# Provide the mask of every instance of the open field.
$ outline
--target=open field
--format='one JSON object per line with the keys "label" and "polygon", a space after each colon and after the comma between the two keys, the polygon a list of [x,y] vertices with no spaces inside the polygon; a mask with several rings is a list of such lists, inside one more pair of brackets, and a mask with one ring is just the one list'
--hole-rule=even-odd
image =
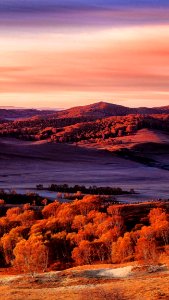
{"label": "open field", "polygon": [[81,148],[76,146],[64,144],[53,144],[45,142],[28,142],[3,138],[0,142],[0,187],[8,189],[22,189],[27,190],[35,188],[36,184],[50,185],[52,183],[67,183],[71,185],[76,184],[83,184],[87,186],[91,185],[120,187],[128,190],[133,187],[141,195],[130,196],[130,199],[123,197],[127,200],[134,200],[160,198],[169,198],[168,187],[168,171],[159,168],[151,167],[126,159],[117,156],[103,150]]}
{"label": "open field", "polygon": [[0,298],[7,300],[20,300],[24,298],[30,300],[49,299],[53,300],[56,299],[63,300],[61,299],[77,300],[92,299],[96,300],[100,299],[121,300],[165,300],[169,299],[169,290],[168,286],[169,282],[169,272],[167,267],[163,266],[158,268],[144,267],[139,268],[134,265],[118,266],[108,265],[96,266],[85,266],[59,272],[52,272],[38,275],[34,278],[21,275],[2,275],[0,282]]}

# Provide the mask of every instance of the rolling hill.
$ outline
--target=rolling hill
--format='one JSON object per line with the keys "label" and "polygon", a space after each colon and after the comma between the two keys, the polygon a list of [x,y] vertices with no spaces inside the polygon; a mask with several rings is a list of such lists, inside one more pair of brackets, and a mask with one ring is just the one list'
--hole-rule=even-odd
{"label": "rolling hill", "polygon": [[169,106],[148,108],[146,107],[132,108],[120,105],[104,102],[100,102],[92,104],[83,106],[79,106],[64,110],[56,112],[53,116],[60,118],[90,117],[101,118],[112,116],[124,116],[130,114],[154,114],[169,113]]}
{"label": "rolling hill", "polygon": [[65,119],[74,118],[89,118],[89,120],[103,118],[113,116],[123,116],[131,114],[169,114],[169,106],[155,107],[150,108],[146,107],[132,108],[120,105],[105,102],[101,101],[101,102],[83,106],[79,106],[63,110],[49,110],[27,109],[19,109],[15,108],[9,109],[0,107],[0,119],[14,120],[22,118],[30,118],[34,116],[38,116],[46,118],[57,118],[62,119],[67,118]]}
{"label": "rolling hill", "polygon": [[29,109],[25,109],[9,108],[4,108],[0,107],[0,120],[14,120],[22,118],[30,118],[34,116],[45,116],[55,112],[52,110],[47,110]]}

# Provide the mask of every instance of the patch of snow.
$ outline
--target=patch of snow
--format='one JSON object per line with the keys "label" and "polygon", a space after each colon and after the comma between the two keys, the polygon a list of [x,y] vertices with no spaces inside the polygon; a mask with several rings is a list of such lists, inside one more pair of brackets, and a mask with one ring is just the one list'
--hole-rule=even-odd
{"label": "patch of snow", "polygon": [[87,277],[100,278],[125,278],[131,275],[132,273],[133,266],[125,266],[127,267],[123,267],[111,269],[107,268],[103,269],[89,269],[84,271],[84,275]]}
{"label": "patch of snow", "polygon": [[127,277],[131,275],[131,273],[133,266],[125,266],[127,267],[123,267],[114,269],[104,269],[99,272],[99,276],[102,277],[110,277],[123,278]]}

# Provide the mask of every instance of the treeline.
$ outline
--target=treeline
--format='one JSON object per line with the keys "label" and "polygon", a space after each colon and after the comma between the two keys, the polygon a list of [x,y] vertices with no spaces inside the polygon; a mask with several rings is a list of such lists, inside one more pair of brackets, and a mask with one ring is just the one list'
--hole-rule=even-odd
{"label": "treeline", "polygon": [[145,128],[156,129],[160,130],[169,131],[169,115],[162,114],[160,115],[131,115],[116,117],[118,116],[100,119],[92,121],[92,118],[85,118],[81,117],[77,118],[68,118],[58,119],[54,117],[49,118],[44,118],[36,117],[24,120],[9,122],[4,124],[0,124],[0,137],[13,137],[25,140],[30,140],[34,141],[39,140],[47,140],[60,143],[76,143],[82,141],[90,141],[92,142],[104,140],[106,139],[119,137],[135,133],[137,130]]}
{"label": "treeline", "polygon": [[41,206],[43,205],[43,202],[44,198],[40,196],[36,193],[30,192],[29,194],[29,192],[25,194],[19,194],[14,190],[10,192],[6,192],[2,189],[0,189],[0,204],[3,203],[2,200],[3,198],[4,203],[9,204],[18,205],[16,204],[22,205],[20,204],[25,204],[29,203],[30,205]]}
{"label": "treeline", "polygon": [[79,142],[84,141],[97,142],[102,141],[108,139],[113,139],[117,137],[120,137],[136,133],[139,130],[145,128],[163,130],[169,132],[169,115],[156,115],[152,116],[152,115],[147,116],[139,115],[127,115],[129,116],[117,117],[111,117],[98,120],[92,122],[82,123],[71,126],[65,127],[62,131],[51,136],[51,141],[62,142]]}
{"label": "treeline", "polygon": [[12,121],[4,121],[0,122],[0,136],[5,137],[12,137],[25,140],[41,140],[49,138],[53,135],[59,133],[64,127],[73,125],[79,123],[88,122],[94,119],[92,117],[66,118],[57,118],[48,116],[47,118],[43,117],[35,116],[35,117]]}
{"label": "treeline", "polygon": [[17,269],[15,270],[27,272],[32,274],[40,271],[61,269],[75,265],[91,264],[98,263],[119,263],[137,260],[147,262],[157,262],[163,255],[169,255],[169,217],[167,204],[160,203],[154,208],[155,204],[145,204],[145,211],[141,205],[111,205],[105,204],[100,196],[86,196],[81,200],[76,200],[70,203],[61,203],[57,201],[44,206],[42,210],[38,211],[25,205],[22,207],[15,207],[7,210],[6,214],[0,218],[0,263],[2,267],[7,266],[11,266]]}
{"label": "treeline", "polygon": [[118,188],[112,187],[108,187],[110,186],[105,187],[101,187],[93,186],[88,187],[77,185],[72,186],[72,187],[67,184],[58,185],[56,184],[51,184],[50,186],[46,188],[42,185],[37,185],[37,189],[40,190],[46,190],[59,192],[66,193],[77,193],[95,195],[116,195],[129,194],[133,194],[136,192],[132,189],[129,191],[122,190],[121,188],[117,187]]}

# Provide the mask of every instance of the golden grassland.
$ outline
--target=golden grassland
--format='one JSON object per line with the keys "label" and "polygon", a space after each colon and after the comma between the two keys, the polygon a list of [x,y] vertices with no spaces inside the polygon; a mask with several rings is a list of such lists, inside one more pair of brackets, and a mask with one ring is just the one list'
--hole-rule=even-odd
{"label": "golden grassland", "polygon": [[[24,299],[31,300],[49,299],[52,300],[56,299],[83,300],[90,299],[94,300],[97,299],[132,300],[152,300],[169,299],[169,273],[168,268],[161,271],[149,272],[147,267],[135,268],[132,274],[124,278],[99,278],[92,276],[87,276],[85,271],[100,269],[100,265],[95,266],[84,266],[63,271],[58,273],[56,272],[51,272],[43,274],[40,274],[32,278],[25,275],[22,277],[17,277],[17,275],[1,276],[0,291],[0,299],[11,300],[20,300]],[[102,265],[101,268],[108,268],[115,267],[114,265]],[[115,266],[119,268],[119,265]]]}

